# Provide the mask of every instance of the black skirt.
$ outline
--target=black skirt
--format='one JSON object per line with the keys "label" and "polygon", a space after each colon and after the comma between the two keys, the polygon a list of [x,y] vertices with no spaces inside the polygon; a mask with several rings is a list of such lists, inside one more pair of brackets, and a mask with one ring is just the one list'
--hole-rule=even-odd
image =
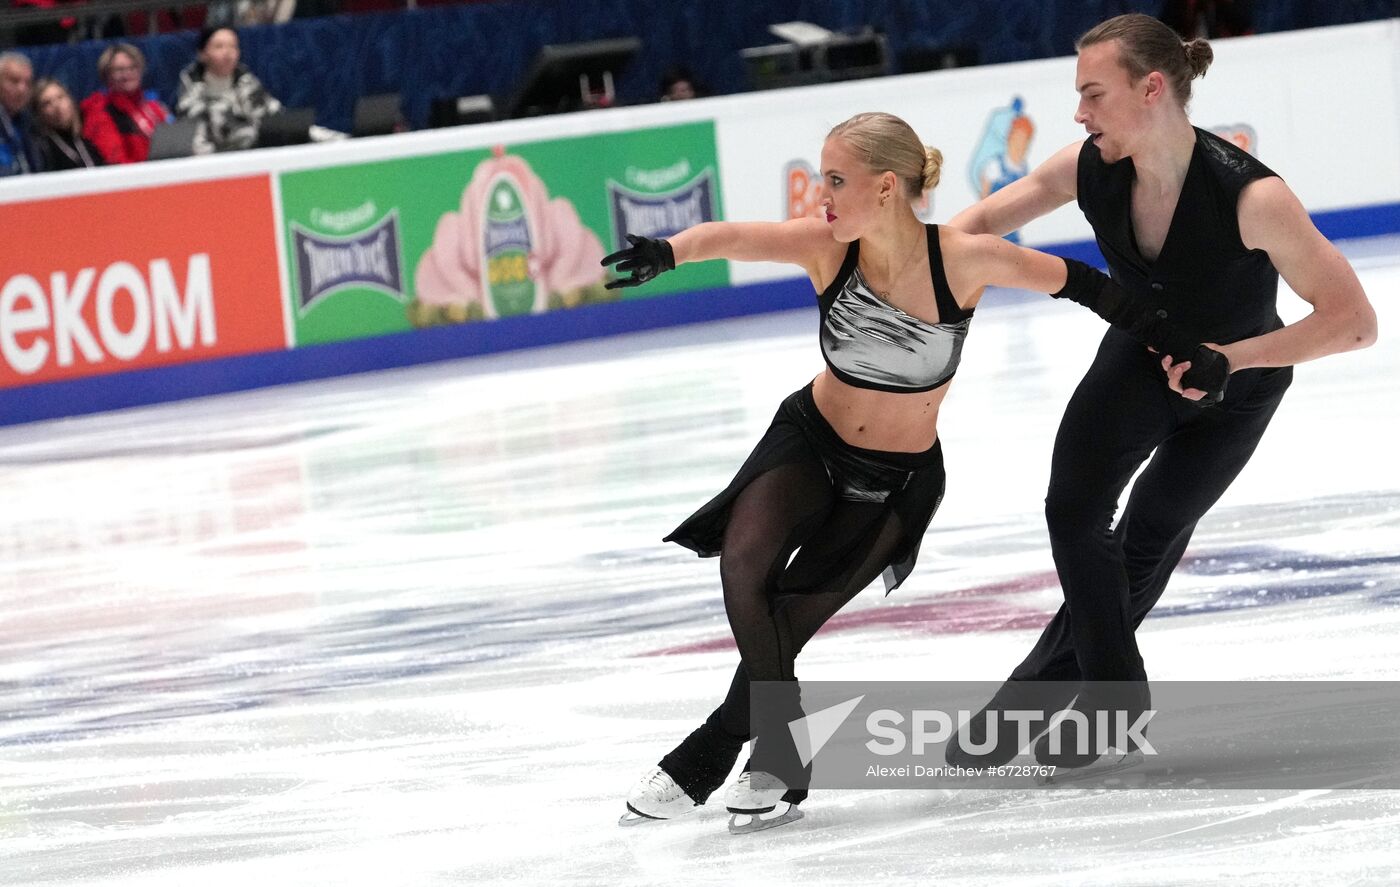
{"label": "black skirt", "polygon": [[785,464],[813,461],[823,465],[836,498],[884,509],[876,519],[864,522],[865,531],[857,534],[816,532],[799,550],[779,580],[779,595],[827,590],[848,580],[867,558],[887,520],[879,517],[897,516],[901,536],[882,572],[887,594],[899,586],[913,569],[922,538],[943,497],[946,481],[940,442],[921,453],[887,452],[856,447],[844,442],[818,411],[809,384],[783,400],[770,426],[729,485],[662,540],[677,543],[704,557],[719,556],[732,505],[747,485],[764,473]]}

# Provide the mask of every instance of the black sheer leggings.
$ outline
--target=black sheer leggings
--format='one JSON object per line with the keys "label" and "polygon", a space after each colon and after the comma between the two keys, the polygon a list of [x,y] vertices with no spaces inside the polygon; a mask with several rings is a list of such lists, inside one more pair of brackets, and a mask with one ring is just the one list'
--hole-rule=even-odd
{"label": "black sheer leggings", "polygon": [[[748,682],[794,680],[794,659],[813,635],[863,588],[878,577],[891,558],[900,536],[897,518],[890,517],[875,535],[870,524],[887,512],[882,504],[838,500],[823,466],[818,461],[783,465],[758,477],[736,499],[725,534],[721,563],[721,578],[727,615],[742,661],[721,710],[727,732],[747,736],[749,715]],[[781,576],[794,552],[801,545],[847,544],[851,538],[871,534],[874,541],[865,551],[854,552],[863,562],[842,567],[839,576],[829,583],[776,599]]]}
{"label": "black sheer leggings", "polygon": [[[661,765],[699,803],[728,775],[749,733],[749,682],[795,680],[794,659],[815,633],[855,595],[877,578],[891,559],[901,536],[899,522],[881,503],[845,501],[837,497],[825,468],[818,460],[779,466],[757,477],[734,501],[724,537],[720,568],[726,611],[742,659],[723,702],[705,723],[662,760]],[[873,540],[850,554],[859,562],[840,565],[833,578],[797,593],[779,596],[783,574],[800,546],[846,546],[859,537]]]}

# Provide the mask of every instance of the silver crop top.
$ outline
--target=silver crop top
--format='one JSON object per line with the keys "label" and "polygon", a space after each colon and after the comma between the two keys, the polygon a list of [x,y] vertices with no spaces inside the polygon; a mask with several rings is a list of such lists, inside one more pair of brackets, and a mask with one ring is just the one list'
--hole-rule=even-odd
{"label": "silver crop top", "polygon": [[948,286],[942,260],[937,226],[929,224],[927,243],[939,323],[930,323],[910,315],[877,296],[858,269],[859,240],[851,243],[838,276],[820,297],[822,323],[820,340],[824,358],[834,375],[843,382],[858,388],[907,393],[930,391],[947,383],[956,371],[973,311],[959,308]]}

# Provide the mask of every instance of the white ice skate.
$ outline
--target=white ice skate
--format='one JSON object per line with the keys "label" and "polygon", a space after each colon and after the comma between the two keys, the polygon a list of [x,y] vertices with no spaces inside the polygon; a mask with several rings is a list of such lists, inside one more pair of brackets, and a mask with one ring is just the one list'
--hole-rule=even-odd
{"label": "white ice skate", "polygon": [[626,803],[627,811],[619,820],[619,825],[628,826],[676,818],[694,812],[698,805],[667,773],[658,766],[642,776],[630,791]]}
{"label": "white ice skate", "polygon": [[803,818],[803,814],[797,806],[782,799],[788,790],[787,786],[775,776],[766,772],[745,770],[734,784],[726,790],[725,803],[730,815],[728,828],[731,834],[740,835],[772,828]]}

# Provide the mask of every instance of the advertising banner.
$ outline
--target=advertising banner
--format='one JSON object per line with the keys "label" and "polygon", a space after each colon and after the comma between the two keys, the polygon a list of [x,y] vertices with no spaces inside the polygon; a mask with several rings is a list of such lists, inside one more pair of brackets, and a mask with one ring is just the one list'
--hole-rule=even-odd
{"label": "advertising banner", "polygon": [[664,238],[700,222],[723,218],[713,122],[707,122],[405,158],[281,174],[280,182],[289,278],[287,288],[296,345],[330,342],[434,326],[481,322],[602,302],[723,286],[729,283],[727,262],[689,264],[641,290],[605,290],[609,272],[599,264],[605,254],[626,246],[625,233]]}
{"label": "advertising banner", "polygon": [[102,375],[122,370],[160,366],[288,347],[280,295],[269,177],[244,177],[0,205],[0,217],[9,231],[45,232],[44,236],[7,238],[0,246],[0,388]]}

